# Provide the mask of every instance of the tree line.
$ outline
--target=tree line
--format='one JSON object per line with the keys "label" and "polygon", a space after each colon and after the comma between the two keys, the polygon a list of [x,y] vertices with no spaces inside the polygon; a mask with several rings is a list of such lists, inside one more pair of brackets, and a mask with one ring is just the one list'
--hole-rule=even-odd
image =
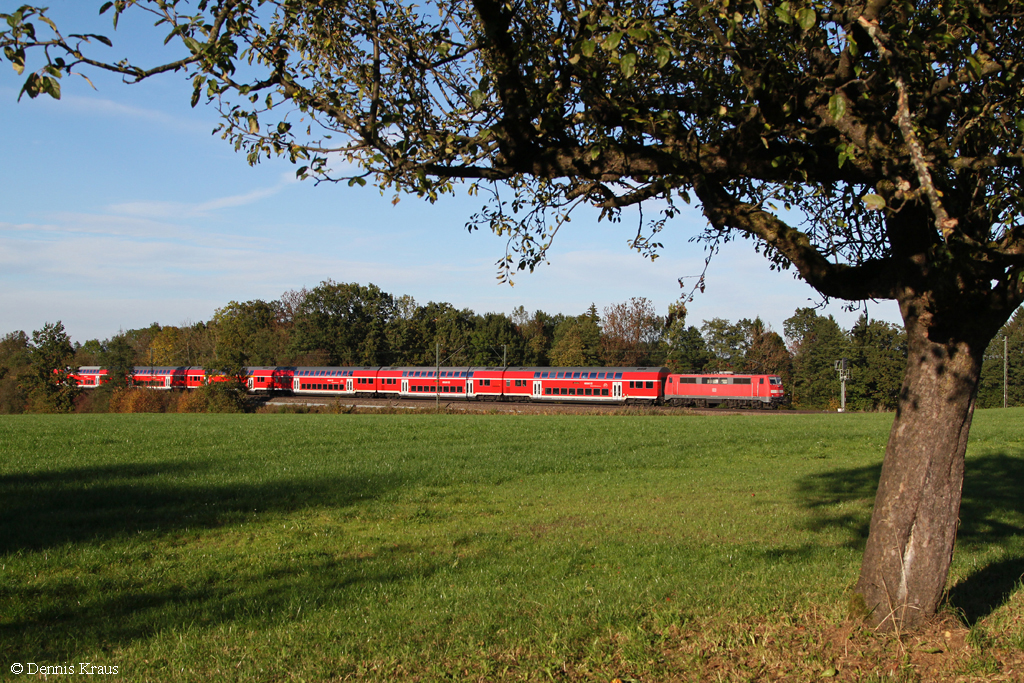
{"label": "tree line", "polygon": [[[120,332],[107,339],[73,343],[59,322],[27,335],[24,331],[9,332],[0,341],[0,413],[74,411],[76,394],[52,372],[93,364],[124,371],[134,366],[201,366],[212,372],[235,372],[243,366],[346,366],[427,365],[516,366],[665,366],[676,372],[748,372],[778,374],[799,409],[831,409],[839,405],[839,380],[833,363],[847,357],[852,376],[847,385],[847,407],[852,410],[893,410],[897,406],[907,354],[906,334],[900,327],[862,315],[849,331],[812,308],[799,308],[785,322],[781,335],[758,318],[733,321],[715,317],[697,326],[687,324],[685,305],[676,302],[661,316],[650,301],[638,296],[599,311],[593,304],[580,315],[529,313],[522,305],[512,312],[479,314],[444,303],[418,304],[410,295],[394,296],[373,285],[327,281],[311,289],[290,290],[274,301],[231,302],[216,311],[210,320],[167,327],[159,324]],[[1010,405],[1024,405],[1024,316],[1019,312],[992,343],[985,364],[978,406],[1002,406],[1002,337],[1008,336]]]}

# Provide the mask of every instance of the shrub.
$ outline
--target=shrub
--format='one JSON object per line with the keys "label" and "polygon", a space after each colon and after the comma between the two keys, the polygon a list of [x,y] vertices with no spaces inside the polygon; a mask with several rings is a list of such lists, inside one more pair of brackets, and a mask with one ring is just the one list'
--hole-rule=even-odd
{"label": "shrub", "polygon": [[206,393],[203,389],[188,390],[178,398],[177,405],[177,413],[200,413],[207,412],[209,404]]}
{"label": "shrub", "polygon": [[163,392],[148,389],[132,387],[127,387],[113,390],[109,403],[109,412],[116,413],[156,413],[165,411],[168,399]]}

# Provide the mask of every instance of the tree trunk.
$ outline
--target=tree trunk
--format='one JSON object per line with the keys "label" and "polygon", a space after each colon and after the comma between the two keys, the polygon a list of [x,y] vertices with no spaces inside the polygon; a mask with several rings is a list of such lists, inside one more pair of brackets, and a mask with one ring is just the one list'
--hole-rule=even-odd
{"label": "tree trunk", "polygon": [[[945,589],[956,535],[964,469],[964,459],[980,374],[982,355],[986,345],[985,331],[975,328],[968,339],[965,334],[942,334],[928,301],[919,296],[900,300],[908,336],[908,363],[895,418],[888,441],[860,575],[855,591],[864,598],[868,623],[883,629],[912,627],[935,613]],[[960,310],[960,316],[970,317],[970,312]]]}

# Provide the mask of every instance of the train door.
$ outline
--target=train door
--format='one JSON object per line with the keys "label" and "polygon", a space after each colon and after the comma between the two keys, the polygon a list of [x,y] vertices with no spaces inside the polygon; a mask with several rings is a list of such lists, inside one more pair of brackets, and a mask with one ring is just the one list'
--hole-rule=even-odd
{"label": "train door", "polygon": [[409,390],[409,383],[407,379],[403,379],[401,382],[401,393],[403,394],[407,394]]}
{"label": "train door", "polygon": [[295,391],[299,391],[301,386],[300,381],[301,381],[299,377],[295,377],[293,380],[293,390]]}
{"label": "train door", "polygon": [[538,398],[542,395],[542,381],[533,381],[533,397]]}
{"label": "train door", "polygon": [[622,398],[622,382],[613,382],[612,390],[612,394],[613,398]]}
{"label": "train door", "polygon": [[466,381],[466,393],[468,398],[472,398],[474,395],[473,384],[473,380],[470,379]]}
{"label": "train door", "polygon": [[254,388],[254,377],[250,376],[247,381],[248,390],[253,392]]}
{"label": "train door", "polygon": [[346,381],[346,389],[349,393],[353,391],[353,379],[349,377]]}

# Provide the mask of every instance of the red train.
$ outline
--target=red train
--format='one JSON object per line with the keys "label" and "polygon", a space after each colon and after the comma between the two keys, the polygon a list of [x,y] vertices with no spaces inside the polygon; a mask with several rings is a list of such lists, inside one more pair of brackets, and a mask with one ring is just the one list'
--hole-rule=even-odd
{"label": "red train", "polygon": [[[673,374],[667,368],[629,367],[610,368],[574,367],[248,367],[241,379],[253,394],[286,393],[296,395],[390,398],[441,398],[453,400],[637,404],[706,407],[720,406],[758,408],[776,408],[788,401],[779,376],[760,374]],[[210,375],[203,368],[136,366],[132,378],[134,385],[160,389],[190,389],[226,379],[223,375]],[[107,369],[93,366],[80,368],[74,376],[82,388],[95,387],[106,381]]]}

